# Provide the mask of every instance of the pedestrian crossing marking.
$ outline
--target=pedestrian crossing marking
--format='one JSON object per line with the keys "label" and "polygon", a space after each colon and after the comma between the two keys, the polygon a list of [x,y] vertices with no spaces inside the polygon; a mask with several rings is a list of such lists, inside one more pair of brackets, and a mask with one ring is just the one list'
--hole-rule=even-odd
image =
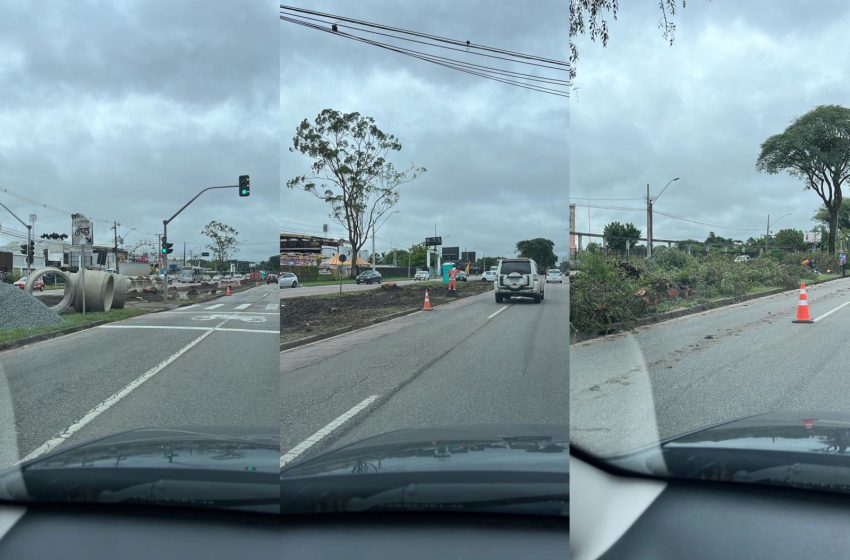
{"label": "pedestrian crossing marking", "polygon": [[265,308],[268,310],[275,310],[278,308],[278,304],[267,304]]}
{"label": "pedestrian crossing marking", "polygon": [[238,305],[233,309],[237,310],[240,310],[245,309],[251,306],[251,303],[244,303],[242,304]]}
{"label": "pedestrian crossing marking", "polygon": [[218,303],[220,304],[216,304],[203,308],[206,310],[211,310],[216,309],[223,306],[225,304]]}

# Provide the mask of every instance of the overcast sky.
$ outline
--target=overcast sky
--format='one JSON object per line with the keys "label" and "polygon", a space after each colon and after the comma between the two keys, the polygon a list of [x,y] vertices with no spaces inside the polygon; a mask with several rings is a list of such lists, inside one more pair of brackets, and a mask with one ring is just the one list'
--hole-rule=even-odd
{"label": "overcast sky", "polygon": [[[27,2],[0,1],[0,200],[25,219],[37,213],[36,235],[53,232],[70,234],[71,212],[80,212],[94,219],[95,244],[112,244],[111,220],[120,221],[119,235],[135,227],[126,237],[127,247],[144,240],[155,241],[163,222],[204,186],[235,185],[239,174],[251,174],[252,195],[241,200],[235,190],[207,192],[169,225],[169,239],[175,243],[175,256],[182,256],[183,242],[197,249],[208,242],[199,232],[214,218],[237,228],[244,245],[238,256],[249,260],[265,259],[278,253],[279,162],[279,72],[277,3],[267,2],[167,0],[59,2],[34,6]],[[0,243],[5,244],[25,229],[0,208]]]}
{"label": "overcast sky", "polygon": [[[404,148],[391,157],[397,167],[422,166],[429,170],[422,178],[402,186],[398,211],[378,232],[377,251],[389,251],[393,242],[404,248],[434,235],[435,224],[446,245],[493,255],[514,256],[516,241],[538,237],[553,239],[559,257],[568,252],[568,100],[486,80],[364,44],[281,21],[280,52],[281,76],[281,181],[308,172],[309,161],[304,155],[289,152],[296,125],[306,118],[312,120],[325,108],[371,116],[382,131],[396,135]],[[372,0],[355,2],[319,0],[294,5],[334,14],[560,60],[568,60],[568,5],[566,0],[495,4],[485,1],[452,1],[397,2]],[[329,223],[333,235],[348,238],[343,229],[328,219],[329,207],[309,193],[281,188],[281,229],[321,235],[322,224]],[[429,50],[434,53],[523,72],[535,72],[531,67],[479,58],[456,52]]]}
{"label": "overcast sky", "polygon": [[[648,182],[654,197],[672,177],[680,177],[655,205],[657,211],[737,229],[727,229],[687,222],[655,214],[654,238],[707,238],[709,231],[739,240],[764,235],[769,213],[773,221],[788,213],[773,231],[788,227],[806,230],[813,225],[811,217],[821,201],[813,191],[803,191],[801,181],[787,175],[757,174],[755,165],[763,140],[784,130],[795,118],[822,104],[850,105],[850,42],[846,39],[850,23],[850,3],[840,0],[809,2],[771,0],[733,1],[690,2],[676,17],[676,43],[670,48],[660,34],[657,2],[622,2],[618,21],[609,21],[610,39],[607,49],[586,39],[577,41],[581,51],[575,91],[570,100],[571,162],[571,201],[587,205],[585,198],[625,198],[630,200],[591,200],[590,205],[640,209],[637,211],[590,208],[590,229],[599,234],[609,220],[632,221],[645,235],[646,219],[644,198]],[[588,231],[588,208],[577,207],[577,230]]]}

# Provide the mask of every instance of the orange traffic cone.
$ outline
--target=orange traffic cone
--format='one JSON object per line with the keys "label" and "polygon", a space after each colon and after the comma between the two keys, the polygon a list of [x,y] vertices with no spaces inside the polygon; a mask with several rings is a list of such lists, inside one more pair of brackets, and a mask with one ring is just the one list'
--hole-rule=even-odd
{"label": "orange traffic cone", "polygon": [[227,286],[226,292],[226,296],[230,296],[232,295],[231,288],[230,286]]}
{"label": "orange traffic cone", "polygon": [[802,282],[801,285],[796,319],[791,322],[796,323],[813,323],[813,322],[810,316],[809,307],[807,298],[805,282]]}
{"label": "orange traffic cone", "polygon": [[429,297],[428,291],[426,288],[425,294],[423,310],[428,311],[432,310],[432,308]]}

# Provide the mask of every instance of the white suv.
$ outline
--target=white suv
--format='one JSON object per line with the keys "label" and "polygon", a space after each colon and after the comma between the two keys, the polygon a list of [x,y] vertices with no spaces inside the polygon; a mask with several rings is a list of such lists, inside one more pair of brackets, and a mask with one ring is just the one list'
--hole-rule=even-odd
{"label": "white suv", "polygon": [[496,271],[495,294],[496,302],[500,303],[505,299],[513,297],[528,297],[533,299],[535,303],[540,303],[544,298],[545,281],[541,278],[536,262],[531,258],[518,257],[520,258],[504,259],[500,260]]}

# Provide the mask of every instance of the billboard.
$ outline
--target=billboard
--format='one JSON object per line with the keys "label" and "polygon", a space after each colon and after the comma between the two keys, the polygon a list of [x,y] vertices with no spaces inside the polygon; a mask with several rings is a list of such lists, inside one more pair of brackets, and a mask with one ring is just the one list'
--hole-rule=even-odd
{"label": "billboard", "polygon": [[460,247],[442,247],[442,257],[443,261],[458,261],[460,258]]}
{"label": "billboard", "polygon": [[809,232],[805,232],[805,243],[811,243],[816,244],[821,243],[821,231],[811,231]]}
{"label": "billboard", "polygon": [[473,252],[462,252],[461,257],[461,262],[468,263],[474,263],[476,260],[476,252],[472,251]]}
{"label": "billboard", "polygon": [[93,242],[93,232],[92,221],[81,214],[77,213],[78,214],[72,214],[72,244],[75,245],[91,246]]}
{"label": "billboard", "polygon": [[425,242],[426,247],[429,246],[437,246],[442,245],[442,238],[440,237],[426,237]]}

